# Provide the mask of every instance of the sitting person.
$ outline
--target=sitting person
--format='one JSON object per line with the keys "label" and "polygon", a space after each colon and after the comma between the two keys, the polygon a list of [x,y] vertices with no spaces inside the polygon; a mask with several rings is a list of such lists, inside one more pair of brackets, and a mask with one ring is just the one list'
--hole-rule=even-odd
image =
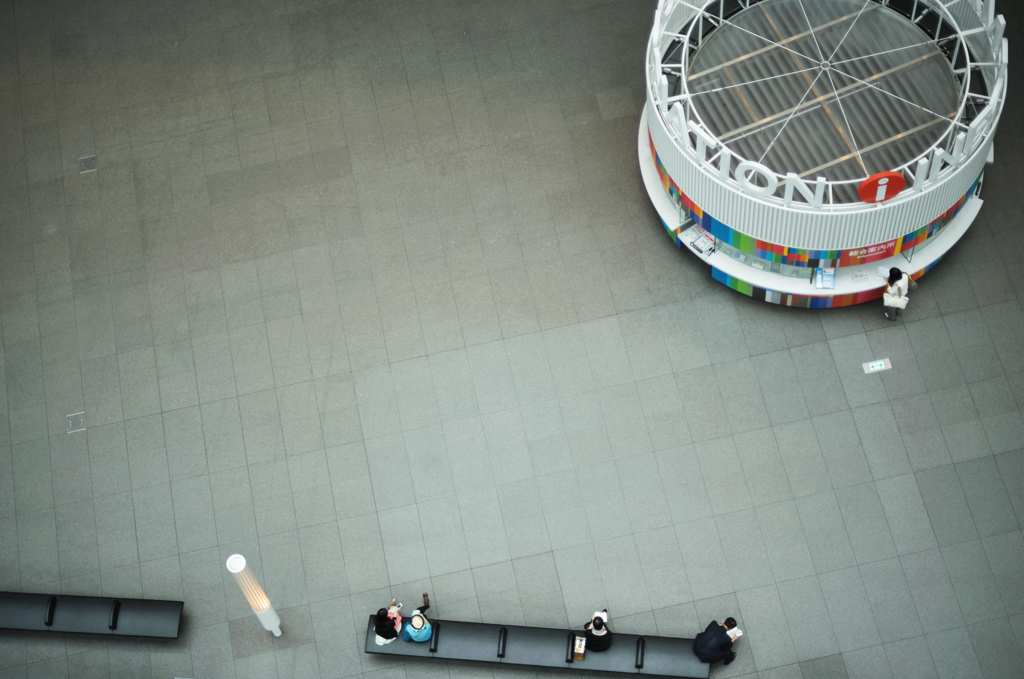
{"label": "sitting person", "polygon": [[703,663],[712,663],[724,660],[726,666],[736,659],[736,654],[731,648],[733,643],[743,633],[736,629],[737,624],[735,618],[729,617],[722,623],[713,620],[704,631],[698,634],[694,640],[693,647],[694,652]]}
{"label": "sitting person", "polygon": [[432,627],[424,612],[430,608],[428,593],[423,593],[423,605],[419,608],[413,611],[411,616],[403,627],[402,636],[405,641],[420,642],[425,642],[430,640],[432,632]]}
{"label": "sitting person", "polygon": [[599,652],[609,649],[612,643],[612,634],[608,626],[608,616],[607,609],[594,613],[591,620],[584,625],[586,644],[586,649],[590,651]]}
{"label": "sitting person", "polygon": [[398,634],[402,627],[402,619],[400,613],[402,606],[396,599],[392,599],[392,601],[388,608],[380,608],[374,617],[374,627],[376,635],[375,640],[376,644],[381,646],[392,642],[398,637]]}

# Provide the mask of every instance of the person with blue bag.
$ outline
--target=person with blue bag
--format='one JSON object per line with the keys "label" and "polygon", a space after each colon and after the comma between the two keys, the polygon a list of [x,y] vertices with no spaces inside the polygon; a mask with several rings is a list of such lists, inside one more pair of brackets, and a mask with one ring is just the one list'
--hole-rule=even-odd
{"label": "person with blue bag", "polygon": [[423,593],[423,605],[419,608],[413,611],[411,615],[403,626],[402,635],[403,639],[408,642],[424,642],[429,641],[432,635],[432,627],[424,612],[430,608],[428,593]]}

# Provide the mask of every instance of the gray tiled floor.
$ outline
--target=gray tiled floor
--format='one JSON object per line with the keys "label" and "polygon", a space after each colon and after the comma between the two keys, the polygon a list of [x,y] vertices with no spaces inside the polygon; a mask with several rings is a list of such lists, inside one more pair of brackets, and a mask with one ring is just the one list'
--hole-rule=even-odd
{"label": "gray tiled floor", "polygon": [[[542,625],[580,625],[591,610],[608,605],[618,630],[690,636],[714,617],[735,615],[747,631],[737,662],[714,675],[783,678],[1024,677],[1024,213],[1016,180],[1024,169],[1021,89],[1013,87],[984,189],[985,209],[963,242],[924,279],[902,323],[885,323],[877,305],[822,311],[781,310],[727,291],[665,237],[638,178],[635,139],[643,97],[642,58],[654,2],[221,0],[115,1],[0,0],[0,589],[185,599],[185,634],[173,643],[0,633],[0,677],[324,677],[483,677],[490,668],[383,660],[360,653],[365,616],[393,595],[410,602],[429,589],[439,616]],[[261,630],[222,564],[236,550],[246,555],[281,613],[285,635],[275,640]],[[1000,0],[1012,45],[1024,35],[1019,7]],[[890,356],[893,371],[865,377],[861,361]],[[85,410],[88,430],[66,435],[65,415]],[[94,153],[100,170],[78,175],[78,158]],[[533,676],[499,669],[494,677]]]}

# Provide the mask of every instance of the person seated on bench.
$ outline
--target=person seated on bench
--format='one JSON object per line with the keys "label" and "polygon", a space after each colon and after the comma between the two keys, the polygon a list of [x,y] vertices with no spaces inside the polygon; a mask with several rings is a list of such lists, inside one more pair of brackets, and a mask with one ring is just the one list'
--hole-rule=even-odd
{"label": "person seated on bench", "polygon": [[726,666],[736,659],[736,654],[731,648],[736,639],[742,634],[737,628],[736,619],[729,617],[722,623],[713,620],[705,630],[697,635],[693,644],[693,651],[703,663],[712,663],[724,660]]}
{"label": "person seated on bench", "polygon": [[608,619],[607,609],[593,613],[592,620],[584,625],[586,644],[586,650],[590,651],[599,652],[609,649],[612,643],[612,631],[607,627]]}
{"label": "person seated on bench", "polygon": [[402,605],[393,598],[391,603],[388,608],[380,608],[374,618],[374,627],[376,635],[376,643],[381,646],[393,642],[398,636],[399,632],[402,628],[402,619],[400,612]]}
{"label": "person seated on bench", "polygon": [[402,636],[405,641],[410,642],[425,642],[430,640],[432,632],[432,626],[424,614],[426,610],[430,608],[428,593],[423,593],[423,605],[414,611],[403,627]]}

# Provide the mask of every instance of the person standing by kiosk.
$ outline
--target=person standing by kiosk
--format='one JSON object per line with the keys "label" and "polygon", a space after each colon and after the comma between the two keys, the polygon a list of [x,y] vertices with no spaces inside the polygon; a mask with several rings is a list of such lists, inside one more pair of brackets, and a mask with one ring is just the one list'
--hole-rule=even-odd
{"label": "person standing by kiosk", "polygon": [[894,322],[897,316],[901,315],[902,310],[906,308],[909,300],[908,295],[909,291],[916,288],[916,283],[904,272],[895,267],[890,269],[883,296],[886,318]]}

